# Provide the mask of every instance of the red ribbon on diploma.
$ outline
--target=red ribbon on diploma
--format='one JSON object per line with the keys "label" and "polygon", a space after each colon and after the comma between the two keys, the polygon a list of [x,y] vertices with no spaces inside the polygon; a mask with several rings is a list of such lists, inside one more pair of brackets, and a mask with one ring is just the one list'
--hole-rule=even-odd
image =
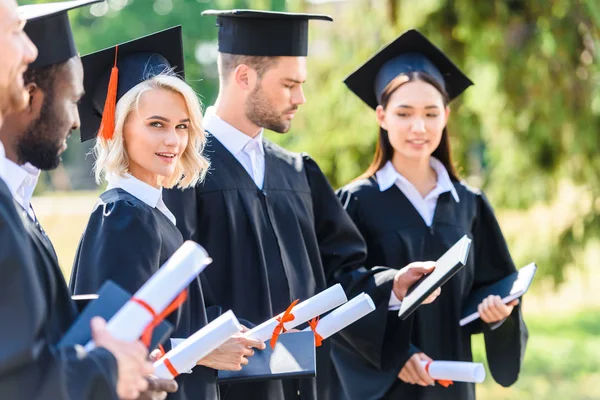
{"label": "red ribbon on diploma", "polygon": [[[164,358],[164,363],[169,372],[172,374],[173,378],[176,378],[179,374],[177,370],[174,367],[168,358]],[[164,347],[160,344],[159,343],[159,347],[161,354],[159,357],[159,360],[163,358],[166,354]]]}
{"label": "red ribbon on diploma", "polygon": [[294,306],[298,303],[299,299],[298,299],[291,303],[291,304],[286,310],[283,315],[276,318],[279,323],[278,323],[273,332],[272,338],[270,340],[270,345],[273,350],[278,339],[279,335],[285,331],[284,323],[292,321],[296,318],[291,312]]}
{"label": "red ribbon on diploma", "polygon": [[324,340],[322,336],[318,334],[316,330],[320,317],[316,317],[309,321],[309,325],[315,336],[315,346],[319,348],[322,344],[323,339]]}
{"label": "red ribbon on diploma", "polygon": [[[437,383],[446,388],[453,384],[453,381],[451,380],[436,380]],[[432,361],[430,361],[426,364],[425,369],[425,370],[429,375],[429,368]]]}
{"label": "red ribbon on diploma", "polygon": [[148,303],[143,300],[138,298],[132,297],[130,300],[140,305],[145,309],[152,315],[153,319],[147,326],[141,336],[142,343],[143,343],[148,347],[150,346],[152,335],[153,329],[157,326],[169,315],[174,311],[182,304],[186,301],[187,297],[187,289],[184,289],[165,309],[162,313],[158,314],[155,311]]}

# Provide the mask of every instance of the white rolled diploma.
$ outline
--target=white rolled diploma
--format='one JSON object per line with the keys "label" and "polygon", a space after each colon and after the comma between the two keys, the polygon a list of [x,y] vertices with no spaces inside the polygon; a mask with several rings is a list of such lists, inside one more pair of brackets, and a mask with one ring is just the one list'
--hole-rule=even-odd
{"label": "white rolled diploma", "polygon": [[[283,324],[286,330],[292,329],[299,325],[340,305],[348,301],[345,293],[340,284],[337,284],[296,305],[291,312],[294,316],[294,320]],[[272,336],[274,330],[279,323],[276,318],[283,315],[283,312],[278,316],[266,321],[245,333],[245,336],[251,338],[263,341],[269,340]]]}
{"label": "white rolled diploma", "polygon": [[[375,305],[370,296],[364,293],[361,293],[343,305],[336,309],[326,316],[319,320],[316,330],[319,335],[324,339],[328,338],[376,309]],[[303,331],[311,331],[310,326]]]}
{"label": "white rolled diploma", "polygon": [[[192,241],[186,241],[148,280],[135,294],[135,298],[145,301],[159,315],[183,290],[187,288],[191,281],[213,261],[203,247]],[[146,308],[133,301],[129,301],[107,322],[107,328],[112,336],[122,341],[131,342],[138,340],[148,325],[154,318]],[[91,341],[85,345],[86,350],[92,350],[96,345]],[[139,251],[139,249],[130,249],[130,251]],[[125,264],[122,268],[128,268]]]}
{"label": "white rolled diploma", "polygon": [[174,368],[178,373],[182,373],[191,370],[197,363],[201,359],[219,347],[224,343],[233,335],[241,331],[242,327],[235,316],[233,312],[229,310],[198,331],[171,350],[164,356],[154,363],[154,375],[159,378],[168,379],[175,378],[165,364],[165,359],[169,360]]}
{"label": "white rolled diploma", "polygon": [[[448,380],[460,382],[481,383],[485,380],[486,374],[483,364],[470,362],[446,361],[432,361],[428,371],[431,378],[435,380]],[[429,361],[421,361],[424,369]]]}

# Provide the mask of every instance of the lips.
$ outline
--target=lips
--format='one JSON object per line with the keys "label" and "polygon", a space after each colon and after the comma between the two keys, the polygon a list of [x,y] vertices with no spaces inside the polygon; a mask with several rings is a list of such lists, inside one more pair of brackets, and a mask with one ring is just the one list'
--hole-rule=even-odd
{"label": "lips", "polygon": [[413,139],[411,140],[407,140],[408,143],[415,145],[423,145],[427,143],[429,141],[425,139]]}
{"label": "lips", "polygon": [[158,156],[162,158],[168,160],[173,159],[177,156],[176,155],[175,153],[154,153]]}

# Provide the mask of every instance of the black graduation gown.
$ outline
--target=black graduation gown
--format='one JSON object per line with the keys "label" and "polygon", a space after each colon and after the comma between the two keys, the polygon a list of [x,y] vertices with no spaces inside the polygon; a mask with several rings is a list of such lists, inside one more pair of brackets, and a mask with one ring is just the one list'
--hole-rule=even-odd
{"label": "black graduation gown", "polygon": [[5,329],[0,329],[0,397],[10,399],[50,399],[54,400],[71,399],[116,399],[116,380],[117,364],[113,356],[104,349],[96,349],[86,354],[72,348],[58,350],[54,345],[71,321],[74,311],[64,279],[58,269],[58,275],[44,262],[52,258],[50,254],[43,261],[37,247],[32,247],[33,236],[29,236],[17,211],[8,187],[0,178],[0,269],[2,277],[0,281],[0,318]]}
{"label": "black graduation gown", "polygon": [[[183,243],[182,236],[173,223],[159,210],[151,207],[126,191],[116,188],[103,193],[92,214],[82,237],[75,258],[70,283],[70,287],[74,294],[96,293],[106,280],[112,280],[129,292],[135,293],[171,256]],[[207,324],[206,311],[200,282],[197,277],[189,286],[188,298],[178,311],[167,318],[175,327],[172,338],[187,338]],[[168,397],[173,399],[208,400],[217,399],[216,371],[204,367],[196,366],[191,374],[183,373],[176,379],[179,385],[178,392]],[[165,343],[165,349],[170,349],[170,343]]]}
{"label": "black graduation gown", "polygon": [[380,398],[391,399],[475,399],[475,384],[457,383],[447,389],[441,386],[427,387],[405,384],[396,377],[411,354],[422,351],[435,360],[472,361],[471,335],[484,332],[488,363],[494,379],[504,387],[516,382],[520,369],[528,336],[519,305],[501,326],[493,330],[480,320],[461,328],[459,322],[463,303],[474,290],[494,282],[514,272],[515,268],[492,208],[482,192],[474,190],[459,182],[453,182],[460,200],[458,204],[449,192],[441,194],[438,200],[432,226],[428,227],[420,215],[398,187],[394,185],[384,192],[380,191],[377,181],[374,177],[352,183],[337,191],[340,199],[366,240],[368,248],[367,266],[381,265],[402,266],[414,261],[435,260],[465,234],[472,238],[472,249],[465,267],[443,286],[441,295],[433,304],[421,307],[416,311],[411,339],[411,349],[398,366],[385,370],[378,370],[355,354],[342,354],[339,359],[347,363],[342,369],[341,379],[351,388],[354,377],[358,374],[369,376],[373,395],[360,397],[361,400]]}
{"label": "black graduation gown", "polygon": [[[205,181],[194,189],[165,191],[164,201],[176,216],[178,225],[185,239],[195,240],[207,249],[215,263],[202,274],[207,302],[220,305],[224,309],[232,309],[239,318],[258,324],[285,310],[294,299],[305,300],[338,281],[344,285],[351,297],[363,291],[368,292],[379,307],[376,311],[346,329],[345,334],[351,344],[370,348],[378,360],[384,358],[381,350],[388,317],[387,308],[395,270],[381,269],[373,272],[358,268],[365,259],[365,244],[360,234],[341,206],[333,190],[315,162],[310,157],[290,152],[268,141],[264,140],[265,160],[265,174],[263,190],[259,189],[240,163],[217,139],[209,135],[204,154],[211,159],[211,169]],[[222,397],[228,400],[243,399],[285,399],[300,398],[326,400],[334,386],[329,353],[330,340],[326,340],[317,350],[317,389],[314,379],[273,381],[225,386],[221,388]],[[408,345],[408,324],[391,324],[397,331],[389,330],[394,337],[404,334]],[[382,330],[376,332],[364,330],[370,325]]]}

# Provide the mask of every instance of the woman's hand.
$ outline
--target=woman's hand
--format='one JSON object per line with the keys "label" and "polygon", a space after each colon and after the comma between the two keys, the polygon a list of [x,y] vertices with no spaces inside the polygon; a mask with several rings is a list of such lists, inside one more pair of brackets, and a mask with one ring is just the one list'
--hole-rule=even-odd
{"label": "woman's hand", "polygon": [[247,338],[239,333],[231,338],[221,346],[205,357],[198,361],[197,365],[205,366],[213,369],[220,370],[239,371],[244,366],[248,364],[248,358],[255,354],[253,348],[261,350],[265,350],[265,344],[259,340]]}
{"label": "woman's hand", "polygon": [[500,297],[501,296],[490,295],[479,304],[478,309],[481,320],[489,324],[501,321],[507,318],[512,312],[515,306],[519,304],[519,300],[516,299],[505,305]]}
{"label": "woman's hand", "polygon": [[432,359],[423,353],[415,353],[406,363],[398,375],[399,379],[406,383],[413,384],[417,384],[423,386],[430,386],[435,384],[435,382],[429,375],[423,366],[421,361],[432,361]]}

